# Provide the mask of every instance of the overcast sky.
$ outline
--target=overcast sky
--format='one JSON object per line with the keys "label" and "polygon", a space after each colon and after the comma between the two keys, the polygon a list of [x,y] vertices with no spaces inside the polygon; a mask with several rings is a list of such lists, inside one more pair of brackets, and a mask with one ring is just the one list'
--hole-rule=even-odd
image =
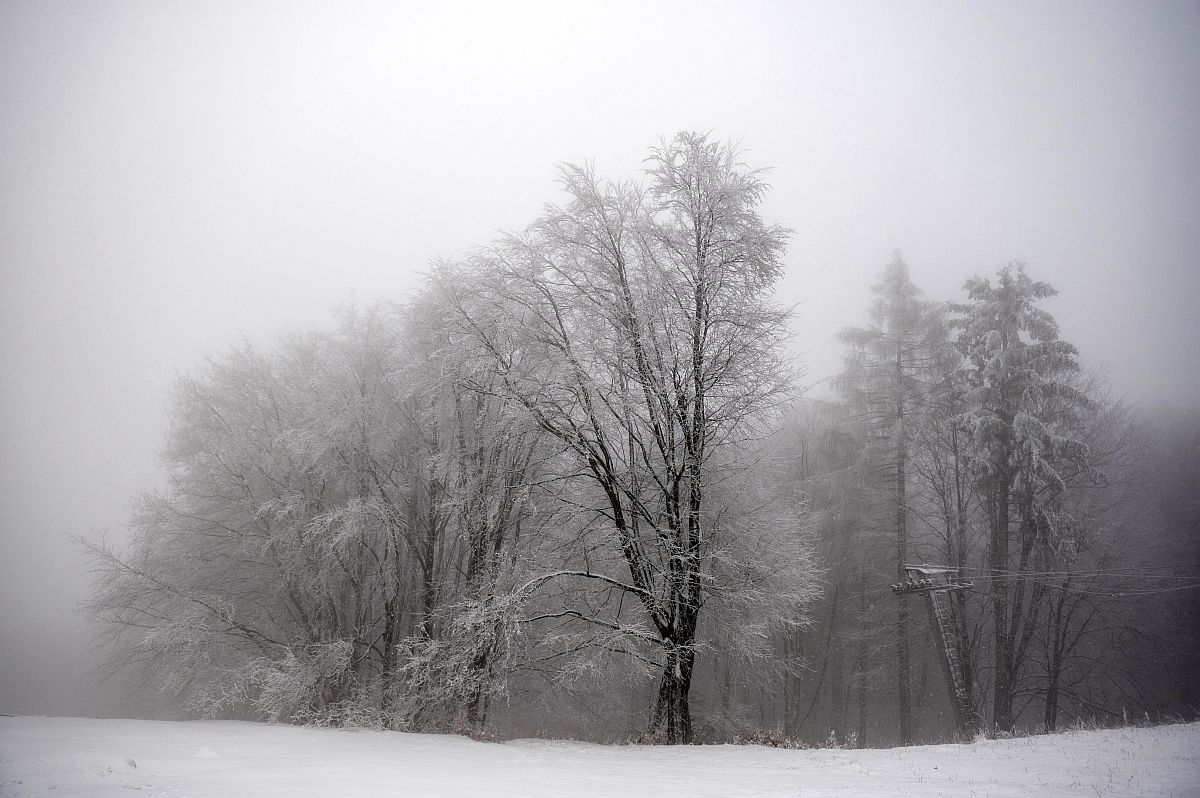
{"label": "overcast sky", "polygon": [[838,369],[837,329],[866,321],[869,285],[897,247],[930,298],[960,298],[963,280],[1018,259],[1062,293],[1047,305],[1088,362],[1107,364],[1117,392],[1139,401],[1197,407],[1200,388],[1200,6],[1194,2],[966,3],[500,3],[2,2],[0,10],[0,713],[88,714],[116,711],[95,689],[85,623],[70,612],[86,588],[67,534],[121,536],[132,496],[161,482],[155,457],[165,429],[165,395],[174,375],[244,339],[267,343],[281,330],[326,323],[335,304],[405,296],[432,258],[454,255],[532,220],[543,202],[558,200],[553,164],[591,159],[603,175],[633,176],[656,138],[687,128],[742,142],[748,164],[773,168],[765,216],[794,229],[781,298],[798,304],[797,341],[815,383]]}

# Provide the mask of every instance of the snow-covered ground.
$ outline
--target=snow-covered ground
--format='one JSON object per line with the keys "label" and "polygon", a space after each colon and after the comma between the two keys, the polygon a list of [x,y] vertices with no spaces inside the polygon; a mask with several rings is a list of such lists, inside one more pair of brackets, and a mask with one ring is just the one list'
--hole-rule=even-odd
{"label": "snow-covered ground", "polygon": [[536,740],[486,744],[459,737],[296,727],[220,721],[170,722],[0,716],[0,796],[105,796],[154,795],[192,798],[239,796],[495,796],[595,798],[601,796],[686,796],[690,798],[764,796],[815,798],[819,796],[1090,796],[1200,796],[1200,724],[1074,733],[969,744],[882,750],[831,750],[789,751],[750,746],[642,747]]}

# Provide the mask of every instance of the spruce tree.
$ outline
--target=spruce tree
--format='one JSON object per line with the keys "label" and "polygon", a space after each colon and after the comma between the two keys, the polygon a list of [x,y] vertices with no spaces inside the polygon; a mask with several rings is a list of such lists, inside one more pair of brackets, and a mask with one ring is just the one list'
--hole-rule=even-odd
{"label": "spruce tree", "polygon": [[1014,729],[1013,701],[1014,690],[1037,619],[1035,597],[1026,593],[1030,582],[1022,577],[1037,553],[1037,544],[1055,534],[1055,511],[1066,489],[1065,474],[1090,468],[1087,446],[1063,433],[1057,417],[1089,403],[1066,379],[1078,369],[1076,347],[1060,339],[1055,318],[1035,303],[1057,294],[1049,285],[1029,279],[1022,264],[1014,263],[999,270],[996,282],[975,276],[965,284],[969,302],[952,308],[959,314],[957,345],[965,359],[962,373],[969,386],[966,409],[958,418],[969,438],[972,476],[985,501],[989,531],[988,578],[993,621],[994,694],[992,724],[1002,733]]}
{"label": "spruce tree", "polygon": [[[910,550],[908,520],[910,503],[908,465],[911,430],[923,414],[924,378],[935,355],[946,338],[939,306],[921,299],[921,291],[911,282],[907,265],[897,251],[872,288],[875,297],[871,326],[842,330],[841,339],[853,347],[843,384],[849,399],[869,429],[867,454],[881,480],[889,483],[895,544],[896,580],[904,580]],[[899,597],[896,627],[896,682],[900,743],[909,745],[913,740],[910,674],[910,608],[907,594]]]}

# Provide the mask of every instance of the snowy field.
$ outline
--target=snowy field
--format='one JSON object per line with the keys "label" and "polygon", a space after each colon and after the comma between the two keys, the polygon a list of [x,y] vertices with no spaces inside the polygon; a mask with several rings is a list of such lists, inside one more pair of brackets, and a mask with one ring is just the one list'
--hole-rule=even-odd
{"label": "snowy field", "polygon": [[167,722],[0,716],[0,796],[116,796],[145,795],[199,798],[238,796],[488,796],[571,796],[686,796],[690,798],[768,796],[815,798],[822,796],[1180,796],[1200,796],[1200,724],[1076,733],[970,744],[883,750],[833,750],[789,751],[749,746],[660,747],[612,746],[541,740],[483,743],[459,737],[309,728],[222,721]]}

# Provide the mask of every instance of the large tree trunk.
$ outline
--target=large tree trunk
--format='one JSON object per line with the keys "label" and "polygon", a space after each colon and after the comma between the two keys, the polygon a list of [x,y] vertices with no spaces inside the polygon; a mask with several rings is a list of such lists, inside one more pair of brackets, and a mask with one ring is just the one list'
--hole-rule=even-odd
{"label": "large tree trunk", "polygon": [[465,703],[464,712],[466,731],[473,733],[482,732],[486,723],[487,705],[487,692],[485,688],[489,670],[492,651],[489,646],[477,653],[470,663],[470,675],[471,683]]}
{"label": "large tree trunk", "polygon": [[867,656],[865,643],[860,643],[855,663],[855,685],[857,709],[857,727],[856,734],[858,747],[867,747],[868,741],[867,704],[868,700],[867,687],[866,660]]}
{"label": "large tree trunk", "polygon": [[993,726],[996,731],[1011,732],[1014,727],[1012,712],[1012,644],[1009,625],[1009,593],[1008,580],[1009,552],[1009,527],[1011,480],[1007,474],[1001,476],[996,487],[994,517],[992,526],[990,568],[995,641],[994,648],[994,667]]}
{"label": "large tree trunk", "polygon": [[[897,622],[897,688],[899,735],[901,745],[910,745],[912,741],[912,719],[910,674],[911,670],[909,628],[909,596],[901,594],[898,598]],[[901,581],[905,578],[904,572],[901,568]]]}
{"label": "large tree trunk", "polygon": [[839,740],[846,740],[848,736],[847,728],[848,724],[847,720],[849,696],[849,687],[846,677],[846,658],[841,650],[837,649],[829,654],[832,660],[830,666],[828,724]]}
{"label": "large tree trunk", "polygon": [[[895,367],[896,391],[896,463],[895,480],[897,581],[906,580],[907,543],[906,450],[904,408],[903,357],[902,350],[898,343]],[[910,668],[909,609],[908,595],[902,594],[898,596],[897,613],[897,689],[900,745],[909,745],[912,741],[912,726]]]}
{"label": "large tree trunk", "polygon": [[398,605],[400,601],[398,594],[386,603],[384,615],[385,631],[383,639],[383,652],[381,672],[380,701],[380,708],[385,728],[393,728],[393,722],[396,674],[398,663],[396,647],[399,637],[399,616]]}
{"label": "large tree trunk", "polygon": [[666,659],[651,721],[651,733],[669,744],[689,744],[693,742],[694,736],[690,712],[689,694],[694,662],[694,639],[675,643],[669,639],[664,641]]}
{"label": "large tree trunk", "polygon": [[[967,535],[967,501],[965,479],[961,467],[962,460],[957,425],[951,424],[951,453],[953,458],[954,538],[957,544],[952,562],[957,566],[959,577],[967,575],[968,552]],[[958,627],[959,656],[964,681],[970,701],[972,730],[973,734],[978,732],[980,711],[975,701],[975,665],[973,640],[969,623],[967,598],[965,593],[957,593],[951,598],[957,609],[955,616]]]}
{"label": "large tree trunk", "polygon": [[[866,747],[868,743],[868,676],[867,672],[868,656],[868,645],[866,639],[860,639],[855,664],[855,685],[857,704],[857,747]],[[868,597],[866,571],[860,571],[859,587],[860,617],[865,617],[868,609]]]}
{"label": "large tree trunk", "polygon": [[1044,724],[1047,731],[1054,731],[1057,726],[1057,718],[1064,661],[1072,646],[1067,641],[1070,631],[1071,618],[1074,614],[1074,607],[1067,609],[1067,604],[1071,580],[1068,577],[1051,607],[1047,623],[1049,639],[1046,652],[1047,682],[1044,709]]}
{"label": "large tree trunk", "polygon": [[1059,673],[1058,668],[1053,668],[1050,673],[1045,698],[1044,719],[1045,731],[1050,732],[1056,731],[1057,722],[1058,700]]}

